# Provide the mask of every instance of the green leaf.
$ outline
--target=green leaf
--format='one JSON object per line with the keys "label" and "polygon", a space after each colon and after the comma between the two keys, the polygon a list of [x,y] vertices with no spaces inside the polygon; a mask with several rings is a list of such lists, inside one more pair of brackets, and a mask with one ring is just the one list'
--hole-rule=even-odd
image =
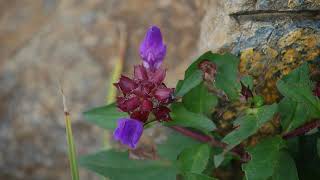
{"label": "green leaf", "polygon": [[247,87],[249,87],[252,91],[253,87],[253,80],[252,76],[248,75],[244,76],[243,76],[240,81]]}
{"label": "green leaf", "polygon": [[240,127],[234,130],[225,136],[222,141],[228,144],[226,151],[228,151],[239,144],[244,140],[255,133],[258,129],[259,128],[258,125],[257,119],[252,115],[246,115],[248,116],[244,116],[237,119],[240,123]]}
{"label": "green leaf", "polygon": [[280,138],[282,137],[274,137],[263,140],[254,147],[249,147],[248,152],[251,156],[251,160],[247,163],[242,165],[242,168],[245,173],[246,179],[249,180],[265,180],[271,177],[275,173],[276,165],[279,161],[280,153],[281,155],[280,150],[285,147],[285,142]]}
{"label": "green leaf", "polygon": [[310,116],[310,113],[307,105],[303,103],[299,103],[290,99],[286,97],[282,99],[279,104],[279,110],[281,118],[281,125],[283,129],[284,132],[288,132],[302,125],[309,120]]}
{"label": "green leaf", "polygon": [[183,176],[183,180],[216,180],[215,178],[207,176],[208,175],[200,174],[192,173],[188,173]]}
{"label": "green leaf", "polygon": [[198,85],[203,81],[203,74],[201,70],[196,70],[188,77],[183,80],[182,83],[178,84],[179,85],[175,93],[175,96],[180,97],[184,96],[187,93],[192,89]]}
{"label": "green leaf", "polygon": [[209,115],[217,104],[218,102],[217,96],[209,92],[207,88],[204,84],[205,83],[201,83],[186,94],[183,96],[182,101],[185,107],[190,111],[195,113],[199,113],[207,115]]}
{"label": "green leaf", "polygon": [[172,121],[164,123],[164,125],[170,126],[177,125],[185,127],[189,127],[197,129],[201,131],[208,132],[212,131],[217,128],[216,127],[214,123],[210,119],[205,116],[201,114],[197,114],[189,111],[182,105],[184,104],[177,102],[179,103],[173,103],[171,106],[171,113]]}
{"label": "green leaf", "polygon": [[113,150],[109,150],[107,151],[103,151],[90,155],[85,156],[79,159],[80,165],[99,174],[112,180],[130,180],[134,179],[145,180],[151,180],[176,179],[176,170],[171,161],[167,161],[159,160],[133,160],[128,158],[128,152],[117,152]]}
{"label": "green leaf", "polygon": [[320,100],[313,95],[312,88],[312,84],[309,78],[309,68],[307,63],[305,63],[288,75],[284,77],[280,80],[277,83],[277,87],[281,94],[299,103],[304,103],[311,112],[312,117],[317,118],[315,117],[320,117]]}
{"label": "green leaf", "polygon": [[88,111],[84,112],[84,115],[86,119],[86,121],[97,125],[100,127],[107,129],[112,129],[116,128],[117,123],[116,121],[120,118],[122,118],[128,116],[128,114],[123,112],[120,112],[115,105],[116,104],[110,104],[110,105],[94,108]]}
{"label": "green leaf", "polygon": [[181,91],[180,90],[183,84],[183,80],[179,80],[177,83],[175,90],[175,92]]}
{"label": "green leaf", "polygon": [[239,60],[236,56],[227,53],[215,59],[213,59],[213,61],[217,66],[217,72],[216,79],[215,83],[216,87],[224,91],[227,95],[229,99],[233,101],[239,99],[241,88],[240,82],[238,80],[238,70]]}
{"label": "green leaf", "polygon": [[212,52],[208,51],[202,55],[193,63],[188,68],[185,73],[185,79],[192,75],[197,69],[198,71],[198,64],[204,60],[208,60],[216,64],[217,68],[217,73],[215,83],[216,87],[224,91],[227,95],[229,99],[234,100],[238,100],[241,87],[240,83],[238,80],[238,69],[239,59],[235,56],[231,54],[227,53],[222,55],[220,54],[213,54]]}
{"label": "green leaf", "polygon": [[198,67],[199,63],[203,61],[204,60],[206,60],[213,61],[211,60],[216,59],[220,57],[222,55],[216,54],[214,54],[210,51],[207,52],[203,54],[192,63],[185,72],[185,78],[189,77],[192,73],[198,69]]}
{"label": "green leaf", "polygon": [[158,154],[162,159],[167,159],[173,161],[175,161],[177,158],[178,154],[180,154],[183,149],[187,148],[200,144],[199,142],[194,140],[189,137],[183,135],[175,131],[170,131],[170,132],[167,137],[168,137],[166,141],[158,146],[157,148]]}
{"label": "green leaf", "polygon": [[222,154],[215,155],[214,158],[214,164],[216,168],[219,167],[224,160],[225,155],[221,153]]}
{"label": "green leaf", "polygon": [[228,134],[224,137],[222,141],[228,144],[226,150],[230,150],[231,149],[242,142],[244,140],[258,131],[258,130],[263,124],[269,120],[271,120],[274,115],[277,111],[277,104],[273,104],[271,105],[266,105],[259,108],[252,109],[248,109],[250,110],[248,114],[240,117],[235,120],[235,125],[239,125],[239,127]]}
{"label": "green leaf", "polygon": [[273,177],[272,175],[272,180],[282,180],[286,179],[291,180],[299,180],[299,179],[296,166],[295,167],[295,163],[291,156],[286,152],[282,151],[282,153],[281,151],[278,160],[277,158],[277,163],[275,163],[275,167]]}
{"label": "green leaf", "polygon": [[183,150],[178,157],[178,166],[181,172],[184,173],[188,172],[195,173],[202,173],[205,169],[209,159],[210,153],[210,149],[208,144],[200,144],[202,145],[197,145]]}

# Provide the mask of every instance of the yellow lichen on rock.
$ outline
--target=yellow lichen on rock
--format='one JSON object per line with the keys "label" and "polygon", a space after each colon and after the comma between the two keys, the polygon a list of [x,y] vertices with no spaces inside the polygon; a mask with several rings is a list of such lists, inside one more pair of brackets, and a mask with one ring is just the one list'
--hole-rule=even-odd
{"label": "yellow lichen on rock", "polygon": [[257,93],[262,95],[265,99],[266,103],[273,103],[280,97],[276,87],[276,81],[283,76],[289,74],[293,70],[304,62],[307,61],[313,60],[320,56],[320,33],[311,29],[298,28],[280,37],[276,43],[276,46],[264,45],[260,48],[249,48],[245,49],[240,52],[240,57],[239,70],[241,74],[248,74],[254,77],[255,84]]}
{"label": "yellow lichen on rock", "polygon": [[289,46],[295,42],[301,37],[302,33],[302,29],[298,29],[296,30],[291,32],[279,39],[278,44],[280,48],[283,48]]}
{"label": "yellow lichen on rock", "polygon": [[263,68],[263,64],[261,61],[261,54],[253,49],[254,48],[249,48],[242,51],[240,58],[239,69],[240,73],[244,74],[248,73],[253,76],[259,76],[260,72],[259,70]]}
{"label": "yellow lichen on rock", "polygon": [[287,50],[286,50],[283,56],[283,61],[289,64],[294,62],[298,57],[298,52],[294,49],[289,49]]}

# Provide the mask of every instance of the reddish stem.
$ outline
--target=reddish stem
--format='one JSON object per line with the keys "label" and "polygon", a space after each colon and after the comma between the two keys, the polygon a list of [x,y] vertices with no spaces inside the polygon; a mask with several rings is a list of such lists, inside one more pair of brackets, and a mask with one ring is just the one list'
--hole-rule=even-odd
{"label": "reddish stem", "polygon": [[[201,142],[207,143],[215,147],[219,147],[223,149],[226,148],[227,144],[219,141],[214,138],[210,136],[198,133],[182,127],[176,126],[172,126],[171,128],[179,132],[184,135]],[[247,162],[249,159],[248,154],[243,152],[242,150],[238,148],[235,148],[230,151],[233,155],[237,156],[242,160],[240,161]]]}
{"label": "reddish stem", "polygon": [[314,120],[316,121],[309,122],[298,128],[290,132],[286,133],[282,135],[283,139],[289,139],[297,136],[302,135],[308,132],[313,129],[320,127],[320,120]]}
{"label": "reddish stem", "polygon": [[[186,128],[181,127],[177,126],[172,126],[171,128],[179,132],[184,135],[201,142],[208,143],[213,146],[215,147],[226,148],[227,144],[223,143],[212,137],[207,135],[192,131]],[[307,123],[301,127],[294,130],[290,132],[283,134],[282,137],[284,139],[289,139],[306,133],[315,128],[316,128],[320,127],[320,120],[318,120]],[[243,151],[244,150],[237,148],[235,148],[231,150],[232,154],[237,156],[244,162],[246,162],[250,160],[249,154]]]}
{"label": "reddish stem", "polygon": [[176,126],[172,126],[171,128],[179,132],[184,135],[192,138],[201,142],[203,142],[211,144],[211,145],[217,147],[224,148],[228,145],[213,138],[213,137],[198,133],[182,127]]}

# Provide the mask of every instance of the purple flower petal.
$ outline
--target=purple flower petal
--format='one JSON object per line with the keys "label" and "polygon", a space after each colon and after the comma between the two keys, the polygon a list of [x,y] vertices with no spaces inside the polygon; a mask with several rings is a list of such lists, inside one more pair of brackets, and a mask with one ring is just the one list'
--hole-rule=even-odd
{"label": "purple flower petal", "polygon": [[163,42],[161,32],[159,28],[155,26],[151,26],[148,30],[144,39],[140,45],[140,55],[143,60],[143,64],[146,68],[151,70],[153,71],[159,68],[166,54],[166,46]]}
{"label": "purple flower petal", "polygon": [[118,120],[117,128],[114,131],[113,135],[114,139],[119,141],[123,144],[127,145],[131,148],[133,149],[137,147],[136,146],[142,134],[143,130],[143,123],[137,120],[128,118],[122,118]]}

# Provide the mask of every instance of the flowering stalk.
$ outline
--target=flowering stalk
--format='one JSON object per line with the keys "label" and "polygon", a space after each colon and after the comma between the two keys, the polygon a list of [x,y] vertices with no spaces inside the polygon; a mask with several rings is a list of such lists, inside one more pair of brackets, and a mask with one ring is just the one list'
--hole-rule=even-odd
{"label": "flowering stalk", "polygon": [[145,37],[140,46],[140,56],[142,60],[143,64],[134,66],[134,74],[133,78],[122,75],[117,83],[114,84],[122,94],[117,97],[116,103],[118,108],[123,112],[127,112],[130,118],[122,118],[118,120],[118,125],[113,134],[114,139],[128,146],[133,149],[135,148],[142,134],[144,125],[148,124],[149,115],[153,114],[156,120],[161,121],[171,121],[170,110],[167,106],[173,101],[172,95],[175,89],[167,88],[163,81],[165,80],[166,70],[160,67],[165,56],[166,52],[166,46],[163,42],[161,33],[159,28],[155,26],[151,26],[147,32]]}

